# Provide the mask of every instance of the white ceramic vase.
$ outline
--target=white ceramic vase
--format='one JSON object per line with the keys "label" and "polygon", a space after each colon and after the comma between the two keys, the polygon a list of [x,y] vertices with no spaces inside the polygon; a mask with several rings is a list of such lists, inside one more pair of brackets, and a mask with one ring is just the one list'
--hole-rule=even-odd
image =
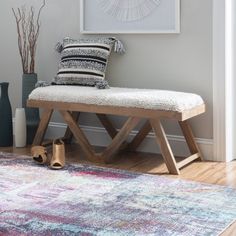
{"label": "white ceramic vase", "polygon": [[26,120],[25,109],[23,108],[16,108],[15,117],[15,146],[18,147],[25,147],[26,145]]}

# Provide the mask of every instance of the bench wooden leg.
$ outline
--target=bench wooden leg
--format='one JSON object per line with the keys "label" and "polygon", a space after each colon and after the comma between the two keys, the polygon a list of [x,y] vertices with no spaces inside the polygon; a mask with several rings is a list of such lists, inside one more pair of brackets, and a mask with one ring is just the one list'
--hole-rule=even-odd
{"label": "bench wooden leg", "polygon": [[88,160],[95,162],[103,162],[98,155],[96,155],[93,149],[93,148],[87,139],[83,132],[79,127],[77,123],[73,118],[71,112],[61,110],[59,111],[64,119],[64,120],[68,125],[70,129],[74,136],[77,140],[86,156],[87,156]]}
{"label": "bench wooden leg", "polygon": [[128,118],[128,119],[120,130],[114,138],[111,143],[101,154],[102,158],[104,159],[106,163],[110,163],[111,161],[111,157],[114,153],[118,151],[122,144],[128,136],[134,127],[139,123],[140,119],[141,118],[132,117]]}
{"label": "bench wooden leg", "polygon": [[[114,138],[118,133],[118,131],[114,126],[110,120],[107,116],[108,115],[102,114],[96,114],[104,128],[105,128],[107,132],[111,138],[111,139],[115,139]],[[121,146],[119,150],[122,151],[122,150],[126,150],[128,145],[128,142],[124,141]]]}
{"label": "bench wooden leg", "polygon": [[146,121],[145,123],[138,133],[128,145],[128,147],[127,147],[129,151],[135,151],[139,146],[148,134],[152,129],[152,128],[149,121]]}
{"label": "bench wooden leg", "polygon": [[[71,131],[69,127],[68,126],[65,132],[64,137],[62,138],[65,143],[70,144],[72,141],[73,137],[73,133]],[[78,122],[80,114],[80,112],[72,112],[71,115],[72,113],[72,118],[77,122]]]}
{"label": "bench wooden leg", "polygon": [[191,128],[188,122],[189,121],[179,121],[179,124],[181,128],[184,135],[185,139],[190,151],[191,155],[192,156],[190,156],[178,163],[177,164],[178,168],[181,168],[194,161],[198,159],[203,160],[203,157],[199,148],[194,138],[194,136],[192,132]]}
{"label": "bench wooden leg", "polygon": [[161,151],[163,157],[165,162],[168,169],[171,174],[180,174],[180,172],[178,168],[172,151],[168,141],[164,130],[161,124],[160,119],[156,118],[157,119],[150,119],[150,122],[154,132],[156,136],[157,143],[159,144]]}
{"label": "bench wooden leg", "polygon": [[203,160],[200,150],[194,138],[194,136],[191,128],[188,122],[189,121],[179,121],[179,124],[181,128],[185,138],[188,146],[191,153],[191,154],[195,154],[198,153],[199,155],[199,159],[202,160]]}
{"label": "bench wooden leg", "polygon": [[51,116],[53,112],[53,110],[51,109],[44,109],[42,114],[40,122],[35,136],[34,139],[32,146],[41,145],[45,135],[49,122],[51,118]]}
{"label": "bench wooden leg", "polygon": [[107,132],[110,136],[112,139],[116,136],[118,132],[115,127],[114,127],[112,123],[105,114],[96,114],[102,125],[103,125]]}
{"label": "bench wooden leg", "polygon": [[58,112],[60,112],[64,120],[67,124],[69,128],[80,145],[83,151],[89,160],[95,162],[110,162],[111,158],[112,155],[117,151],[118,151],[121,146],[123,142],[127,137],[133,128],[137,125],[140,120],[140,118],[138,118],[132,117],[127,120],[124,125],[121,129],[116,135],[113,139],[110,145],[101,153],[96,153],[81,129],[80,128],[70,112],[68,111],[61,110]]}

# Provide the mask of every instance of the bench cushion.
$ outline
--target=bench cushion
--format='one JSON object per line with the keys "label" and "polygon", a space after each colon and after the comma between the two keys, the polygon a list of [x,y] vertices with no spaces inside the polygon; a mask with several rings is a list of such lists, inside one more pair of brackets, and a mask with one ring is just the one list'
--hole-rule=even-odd
{"label": "bench cushion", "polygon": [[41,87],[37,88],[29,95],[29,99],[32,100],[53,101],[58,102],[79,103],[96,105],[111,106],[125,107],[136,108],[141,108],[155,110],[174,111],[181,112],[185,110],[191,109],[197,106],[204,104],[203,99],[198,95],[190,93],[171,91],[165,90],[143,89],[124,88],[112,87],[110,89],[102,90],[93,87],[73,86],[66,86],[62,85],[60,86],[55,86]]}

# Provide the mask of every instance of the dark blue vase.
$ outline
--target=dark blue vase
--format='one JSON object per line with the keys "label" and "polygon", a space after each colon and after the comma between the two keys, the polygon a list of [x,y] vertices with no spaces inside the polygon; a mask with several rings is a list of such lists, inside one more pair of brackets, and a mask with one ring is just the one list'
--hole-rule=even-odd
{"label": "dark blue vase", "polygon": [[12,111],[10,102],[8,94],[8,89],[9,83],[3,82],[1,84],[0,82],[0,87],[1,91],[0,96],[0,147],[5,147],[14,145],[13,144],[13,135],[12,116]]}
{"label": "dark blue vase", "polygon": [[26,117],[27,135],[27,144],[32,144],[33,140],[37,130],[40,118],[39,113],[39,109],[37,108],[30,108],[26,106],[27,100],[29,95],[35,87],[35,85],[37,82],[37,74],[33,73],[31,74],[23,74],[22,79],[22,107],[25,108]]}

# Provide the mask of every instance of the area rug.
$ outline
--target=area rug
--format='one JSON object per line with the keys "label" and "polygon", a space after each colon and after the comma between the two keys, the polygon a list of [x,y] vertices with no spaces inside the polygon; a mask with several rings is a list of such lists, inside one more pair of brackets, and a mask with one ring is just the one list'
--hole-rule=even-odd
{"label": "area rug", "polygon": [[38,166],[25,156],[20,158],[12,154],[0,153],[0,235],[87,235],[97,235],[106,236],[125,235],[190,236],[217,236],[236,220],[236,189],[220,186],[180,180],[167,177],[139,174],[126,171],[103,168],[87,165],[69,165],[63,170],[55,171],[43,166]]}

